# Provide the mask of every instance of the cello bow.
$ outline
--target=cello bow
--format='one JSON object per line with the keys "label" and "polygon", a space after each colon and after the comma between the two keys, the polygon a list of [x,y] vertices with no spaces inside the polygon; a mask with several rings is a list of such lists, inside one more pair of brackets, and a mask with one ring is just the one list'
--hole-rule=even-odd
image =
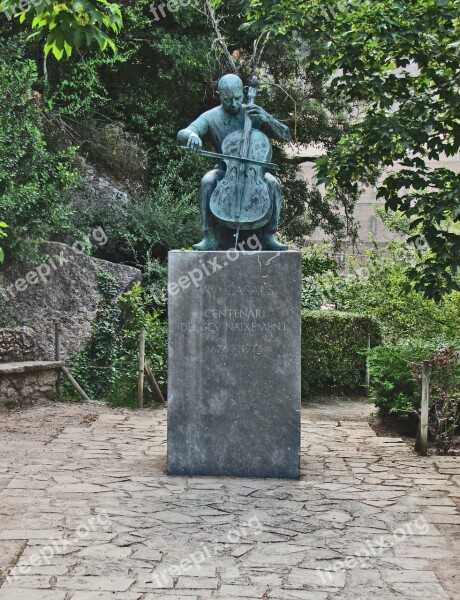
{"label": "cello bow", "polygon": [[[200,150],[196,153],[204,157],[214,158],[222,160],[227,159],[238,161],[247,164],[253,164],[257,166],[265,167],[270,170],[279,171],[281,170],[280,166],[274,163],[259,161],[253,159],[240,157],[238,156],[221,154],[216,152],[212,152],[203,150]],[[186,147],[182,147],[182,149],[188,152],[193,152]]]}

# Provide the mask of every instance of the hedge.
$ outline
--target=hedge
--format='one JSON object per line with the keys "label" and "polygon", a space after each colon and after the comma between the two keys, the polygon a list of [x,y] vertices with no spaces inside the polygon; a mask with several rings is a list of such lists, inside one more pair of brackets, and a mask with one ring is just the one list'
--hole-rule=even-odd
{"label": "hedge", "polygon": [[380,344],[382,339],[381,330],[378,322],[374,318],[354,314],[335,311],[304,311],[302,315],[302,394],[304,398],[310,390],[362,391],[366,373],[366,355],[369,333],[371,337],[371,346],[376,346]]}

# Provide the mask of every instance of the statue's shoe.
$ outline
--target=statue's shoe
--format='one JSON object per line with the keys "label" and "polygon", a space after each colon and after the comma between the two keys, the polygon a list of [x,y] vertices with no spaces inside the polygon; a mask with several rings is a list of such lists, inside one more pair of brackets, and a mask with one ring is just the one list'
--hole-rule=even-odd
{"label": "statue's shoe", "polygon": [[218,244],[216,239],[212,237],[208,236],[205,236],[201,242],[194,245],[193,244],[193,249],[197,251],[213,251],[218,250]]}
{"label": "statue's shoe", "polygon": [[267,251],[284,251],[288,250],[288,246],[280,243],[274,234],[270,234],[272,235],[267,235],[263,237],[262,242],[262,250]]}

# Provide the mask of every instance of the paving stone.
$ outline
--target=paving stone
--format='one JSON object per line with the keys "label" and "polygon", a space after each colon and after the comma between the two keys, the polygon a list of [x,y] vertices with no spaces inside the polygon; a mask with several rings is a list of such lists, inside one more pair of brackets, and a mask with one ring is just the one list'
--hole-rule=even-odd
{"label": "paving stone", "polygon": [[353,589],[354,589],[360,586],[363,587],[365,586],[369,588],[378,587],[384,587],[384,582],[381,575],[377,570],[371,569],[366,569],[354,568],[349,571],[347,579],[347,585]]}
{"label": "paving stone", "polygon": [[391,570],[383,570],[380,574],[383,580],[390,584],[399,583],[437,583],[437,578],[433,571],[421,571],[399,570],[393,569]]}
{"label": "paving stone", "polygon": [[142,597],[145,600],[155,600],[161,597],[168,598],[168,600],[199,600],[197,595],[186,595],[174,593],[170,594],[165,591],[161,592],[161,596],[156,594],[148,594]]}
{"label": "paving stone", "polygon": [[6,530],[0,531],[0,540],[18,540],[41,539],[39,540],[48,539],[58,539],[61,537],[59,532],[51,529],[47,530],[37,529],[34,530],[30,529],[26,530],[16,529]]}
{"label": "paving stone", "polygon": [[394,551],[395,551],[396,556],[400,557],[417,558],[425,558],[438,560],[447,559],[451,557],[452,553],[451,549],[445,548],[438,548],[434,549],[430,547],[426,548],[422,546],[423,547],[414,547],[404,544],[399,547],[395,547]]}
{"label": "paving stone", "polygon": [[272,599],[281,600],[328,600],[328,593],[326,592],[313,591],[301,590],[296,590],[278,589],[269,592],[268,598]]}
{"label": "paving stone", "polygon": [[228,595],[226,596],[237,598],[263,598],[264,595],[267,589],[265,586],[252,586],[222,585],[219,591],[219,596]]}
{"label": "paving stone", "polygon": [[141,573],[138,573],[139,578],[136,582],[136,588],[139,587],[147,591],[154,590],[152,589],[165,590],[170,589],[174,587],[174,579],[168,572],[164,571],[162,572],[158,572],[148,573],[144,578]]}
{"label": "paving stone", "polygon": [[176,585],[176,589],[203,589],[201,590],[218,589],[218,579],[216,578],[196,577],[180,576]]}
{"label": "paving stone", "polygon": [[407,597],[412,599],[419,598],[429,598],[429,600],[449,600],[449,597],[440,585],[436,583],[395,583],[392,587],[397,593],[403,594]]}
{"label": "paving stone", "polygon": [[68,569],[67,565],[63,564],[64,565],[50,565],[42,564],[38,566],[31,566],[29,571],[29,566],[27,567],[28,571],[28,575],[32,576],[36,575],[40,576],[41,575],[45,575],[49,577],[53,576],[64,575],[67,573]]}
{"label": "paving stone", "polygon": [[60,589],[73,590],[103,591],[106,592],[126,592],[135,581],[134,579],[121,576],[118,577],[91,576],[87,577],[57,577],[56,587]]}
{"label": "paving stone", "polygon": [[251,551],[254,547],[255,546],[251,546],[245,545],[246,546],[241,546],[232,551],[231,556],[238,558],[242,556]]}
{"label": "paving stone", "polygon": [[187,523],[197,523],[198,521],[197,519],[188,515],[177,512],[171,511],[166,512],[160,512],[153,514],[154,518],[167,523],[176,523],[180,524]]}
{"label": "paving stone", "polygon": [[453,515],[449,514],[444,514],[426,513],[426,520],[430,522],[430,523],[439,524],[460,525],[460,515],[459,513]]}
{"label": "paving stone", "polygon": [[287,578],[286,588],[302,589],[302,588],[307,586],[316,588],[327,587],[343,588],[345,586],[346,578],[346,571],[338,571],[317,569],[313,570],[307,569],[292,569]]}
{"label": "paving stone", "polygon": [[263,586],[271,588],[275,588],[279,587],[283,584],[284,576],[280,575],[277,575],[273,573],[266,574],[252,575],[249,577],[250,583],[256,586]]}
{"label": "paving stone", "polygon": [[49,590],[41,591],[34,588],[33,595],[32,595],[30,590],[14,587],[4,586],[0,591],[0,600],[66,600],[66,592]]}
{"label": "paving stone", "polygon": [[71,595],[71,600],[140,600],[143,596],[139,593],[125,592],[121,594],[109,592],[78,592]]}
{"label": "paving stone", "polygon": [[334,600],[371,600],[375,598],[379,600],[395,600],[403,598],[409,600],[414,600],[408,596],[397,595],[392,591],[379,588],[371,588],[367,586],[363,586],[357,587],[357,586],[352,589],[343,591],[339,593],[334,593],[332,596]]}
{"label": "paving stone", "polygon": [[137,550],[132,554],[131,558],[134,560],[138,559],[143,560],[155,562],[160,562],[163,556],[161,552],[154,548],[144,547]]}
{"label": "paving stone", "polygon": [[131,555],[132,551],[129,547],[122,547],[114,545],[108,544],[99,544],[97,545],[91,545],[79,551],[78,554],[81,557],[87,557],[102,558],[107,560],[114,559],[128,558]]}
{"label": "paving stone", "polygon": [[107,492],[109,491],[107,487],[92,484],[79,483],[75,484],[71,484],[55,485],[48,488],[48,492],[51,494],[71,494],[94,493]]}

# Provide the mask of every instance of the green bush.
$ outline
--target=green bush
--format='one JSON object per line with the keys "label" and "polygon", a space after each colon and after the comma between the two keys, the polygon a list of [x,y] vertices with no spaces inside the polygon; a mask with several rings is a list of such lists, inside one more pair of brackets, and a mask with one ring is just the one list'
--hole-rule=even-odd
{"label": "green bush", "polygon": [[438,346],[456,346],[460,344],[460,293],[456,292],[446,295],[442,302],[437,304],[432,300],[428,300],[409,285],[408,272],[417,258],[416,252],[405,243],[390,243],[387,248],[381,249],[376,246],[367,251],[368,260],[366,264],[355,263],[351,265],[351,274],[345,278],[335,279],[335,301],[337,309],[364,315],[372,315],[378,319],[382,327],[385,343],[391,346],[424,344],[434,344]]}
{"label": "green bush", "polygon": [[[429,430],[430,438],[441,453],[448,453],[455,445],[460,425],[460,352],[453,348],[443,348],[431,352],[424,358],[428,361],[430,369],[430,383]],[[410,366],[413,378],[417,383],[420,391],[422,383],[422,366],[421,361],[412,361]]]}
{"label": "green bush", "polygon": [[409,345],[403,346],[379,346],[371,349],[369,360],[370,378],[370,394],[382,416],[388,416],[392,415],[403,419],[411,415],[415,415],[420,408],[421,398],[420,388],[412,376],[411,365],[414,360],[424,361],[429,351],[425,348],[419,348]]}
{"label": "green bush", "polygon": [[[92,326],[91,340],[83,351],[75,354],[71,357],[70,370],[89,396],[93,399],[103,401],[116,406],[135,407],[137,393],[139,337],[142,328],[146,329],[146,359],[153,371],[161,389],[165,393],[167,376],[167,324],[162,318],[161,311],[151,310],[151,300],[139,283],[118,299],[117,285],[108,273],[101,271],[99,275],[99,287],[102,297],[96,319]],[[145,404],[155,403],[156,399],[147,381],[145,388]],[[63,388],[61,399],[68,400],[78,399],[67,384]]]}
{"label": "green bush", "polygon": [[326,283],[328,276],[333,278],[338,276],[337,273],[338,263],[330,256],[327,246],[318,247],[315,243],[302,250],[302,310],[319,310],[324,303],[328,301],[328,292]]}
{"label": "green bush", "polygon": [[430,397],[429,430],[431,438],[441,452],[448,452],[454,444],[460,421],[460,353],[452,348],[437,349],[427,346],[400,345],[402,346],[384,346],[376,347],[371,350],[369,362],[371,378],[370,385],[371,395],[382,416],[393,416],[401,420],[411,417],[420,415],[423,361],[428,361],[430,366]]}
{"label": "green bush", "polygon": [[305,311],[302,315],[302,392],[304,396],[310,389],[321,390],[326,389],[359,391],[365,382],[366,366],[366,353],[369,334],[373,346],[381,343],[381,336],[379,324],[375,319],[358,315],[333,311]]}
{"label": "green bush", "polygon": [[62,203],[61,199],[63,191],[72,187],[77,179],[74,163],[74,151],[71,147],[60,151],[52,151],[45,136],[47,115],[42,106],[42,97],[33,89],[39,79],[35,62],[24,58],[20,39],[16,39],[17,46],[11,42],[0,46],[0,216],[9,226],[9,235],[2,245],[8,261],[36,258],[39,244],[43,239],[53,239],[69,230],[69,211]]}

